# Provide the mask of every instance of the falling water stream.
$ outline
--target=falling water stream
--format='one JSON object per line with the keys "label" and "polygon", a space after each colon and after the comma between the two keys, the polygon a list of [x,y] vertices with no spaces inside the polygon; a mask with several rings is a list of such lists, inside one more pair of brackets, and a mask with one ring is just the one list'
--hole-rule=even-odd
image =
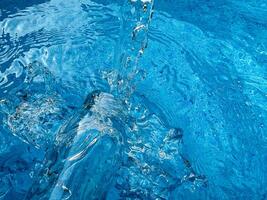
{"label": "falling water stream", "polygon": [[134,85],[133,81],[143,75],[145,75],[141,73],[144,73],[141,67],[138,67],[138,61],[144,52],[148,42],[148,30],[153,13],[153,9],[154,1],[152,0],[147,1],[143,0],[139,0],[135,1],[125,1],[121,9],[121,14],[120,18],[121,24],[120,39],[119,37],[118,43],[115,49],[115,55],[114,66],[119,66],[118,69],[116,81],[117,83],[117,90],[120,96],[128,96],[132,93],[134,89]]}

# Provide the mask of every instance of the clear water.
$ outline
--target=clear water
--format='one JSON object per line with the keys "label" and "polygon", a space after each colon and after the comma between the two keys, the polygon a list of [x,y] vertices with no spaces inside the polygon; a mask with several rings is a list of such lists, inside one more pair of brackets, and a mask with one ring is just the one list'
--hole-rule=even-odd
{"label": "clear water", "polygon": [[135,1],[79,0],[35,0],[26,2],[1,0],[0,7],[0,194],[0,200],[19,199],[212,199],[267,199],[267,82],[266,78],[267,58],[267,2],[263,0],[226,0],[222,1],[194,0],[181,1],[173,0],[155,0],[152,19],[152,1]]}

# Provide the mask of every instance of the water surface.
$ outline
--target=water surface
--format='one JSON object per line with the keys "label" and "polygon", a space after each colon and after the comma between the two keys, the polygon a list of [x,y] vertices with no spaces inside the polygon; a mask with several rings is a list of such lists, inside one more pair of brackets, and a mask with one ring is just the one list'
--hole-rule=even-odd
{"label": "water surface", "polygon": [[[266,78],[267,56],[267,4],[264,0],[258,1],[229,0],[225,1],[190,0],[185,2],[173,0],[161,1],[155,0],[153,16],[150,20],[151,9],[149,1],[145,1],[147,11],[143,12],[144,6],[141,0],[131,4],[127,1],[84,0],[80,1],[46,0],[21,2],[3,0],[0,5],[0,121],[0,199],[134,199],[266,199],[267,173],[267,137],[266,122],[267,82]],[[137,25],[144,25],[145,29],[135,29]]]}

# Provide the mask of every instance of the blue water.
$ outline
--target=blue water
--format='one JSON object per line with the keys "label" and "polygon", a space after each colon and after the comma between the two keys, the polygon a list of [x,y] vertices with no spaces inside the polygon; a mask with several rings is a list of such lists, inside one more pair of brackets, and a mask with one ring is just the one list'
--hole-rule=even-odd
{"label": "blue water", "polygon": [[235,199],[262,200],[267,199],[267,66],[267,0],[189,0],[185,1],[165,0],[110,1],[106,0],[32,0],[28,1],[8,0],[0,0],[0,195],[0,200],[41,199],[57,200],[62,199],[159,199],[177,200],[184,199],[192,200],[199,199]]}

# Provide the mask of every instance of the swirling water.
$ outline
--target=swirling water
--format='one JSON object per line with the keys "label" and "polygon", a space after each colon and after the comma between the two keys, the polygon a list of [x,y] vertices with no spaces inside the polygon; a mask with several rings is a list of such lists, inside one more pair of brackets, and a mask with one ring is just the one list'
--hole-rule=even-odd
{"label": "swirling water", "polygon": [[155,0],[152,20],[152,1],[145,0],[141,1],[73,0],[36,0],[24,2],[1,0],[0,5],[0,121],[0,199],[267,199],[267,138],[266,121],[267,83],[266,78],[267,56],[267,4],[265,0],[226,0],[222,1],[192,0],[185,1],[169,0],[163,1]]}

